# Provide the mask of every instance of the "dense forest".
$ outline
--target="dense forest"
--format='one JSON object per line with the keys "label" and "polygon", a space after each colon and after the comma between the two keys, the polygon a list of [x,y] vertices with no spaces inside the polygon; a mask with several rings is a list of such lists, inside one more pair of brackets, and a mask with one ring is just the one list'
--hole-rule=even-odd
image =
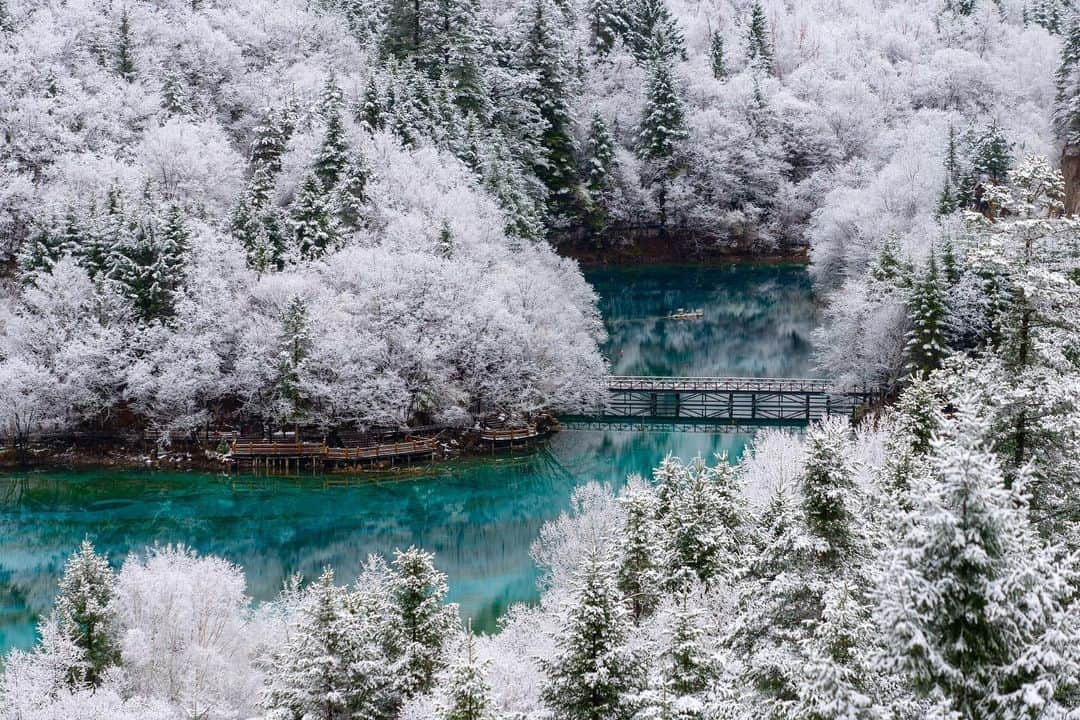
{"label": "dense forest", "polygon": [[88,541],[71,556],[36,649],[9,654],[0,673],[0,718],[511,719],[605,720],[733,718],[1010,720],[1077,717],[1080,706],[1080,229],[1057,158],[1080,154],[1080,23],[1069,0],[778,0],[684,3],[680,0],[292,0],[0,1],[0,250],[7,260],[0,313],[0,415],[10,436],[129,418],[153,428],[184,430],[235,417],[329,427],[469,422],[479,413],[575,409],[596,399],[605,369],[595,297],[575,264],[555,252],[568,233],[614,243],[626,227],[682,228],[748,249],[807,247],[825,312],[818,339],[821,367],[832,379],[887,385],[897,401],[856,424],[833,418],[799,433],[764,431],[741,460],[659,458],[653,477],[579,488],[570,511],[544,528],[532,551],[544,574],[541,602],[511,609],[497,634],[477,636],[460,620],[435,557],[417,547],[370,559],[359,577],[297,578],[276,601],[252,607],[240,567],[181,547],[154,547],[112,566]]}

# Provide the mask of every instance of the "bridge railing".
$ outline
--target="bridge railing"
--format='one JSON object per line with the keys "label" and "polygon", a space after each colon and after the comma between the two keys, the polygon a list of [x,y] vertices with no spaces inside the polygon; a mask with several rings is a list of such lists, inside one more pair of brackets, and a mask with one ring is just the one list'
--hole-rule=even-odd
{"label": "bridge railing", "polygon": [[868,395],[873,393],[873,389],[866,386],[838,386],[830,380],[814,378],[710,377],[612,376],[607,377],[608,391],[655,391],[659,392],[694,391],[785,393],[800,393]]}

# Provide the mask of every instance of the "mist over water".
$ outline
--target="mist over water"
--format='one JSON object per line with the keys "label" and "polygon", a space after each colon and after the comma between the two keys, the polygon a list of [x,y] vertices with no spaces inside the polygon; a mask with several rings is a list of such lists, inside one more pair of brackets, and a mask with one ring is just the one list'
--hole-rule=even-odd
{"label": "mist over water", "polygon": [[[541,526],[567,508],[573,488],[591,479],[620,485],[630,473],[647,474],[668,451],[686,457],[724,452],[736,460],[750,437],[745,434],[672,433],[594,430],[562,432],[536,453],[473,459],[415,469],[405,475],[355,478],[263,478],[192,473],[96,471],[54,471],[0,476],[0,652],[33,644],[35,619],[48,612],[65,559],[87,535],[118,564],[126,554],[154,544],[185,543],[204,553],[218,554],[245,567],[249,593],[257,600],[273,599],[287,576],[298,572],[311,579],[330,564],[341,582],[351,581],[369,553],[385,553],[414,544],[436,552],[438,565],[450,576],[451,597],[479,630],[494,631],[497,619],[511,603],[536,600],[538,573],[528,552]],[[741,266],[613,269],[586,273],[598,292],[610,337],[605,349],[616,374],[802,376],[809,374],[810,334],[816,320],[810,280],[801,266]],[[681,308],[704,310],[703,320],[675,322],[664,317]]]}

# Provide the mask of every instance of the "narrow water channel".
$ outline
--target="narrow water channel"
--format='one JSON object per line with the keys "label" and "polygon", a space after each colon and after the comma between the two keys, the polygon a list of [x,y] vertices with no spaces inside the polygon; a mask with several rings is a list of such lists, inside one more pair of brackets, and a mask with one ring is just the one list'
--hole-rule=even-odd
{"label": "narrow water channel", "polygon": [[[415,470],[406,478],[346,481],[339,478],[272,479],[190,473],[94,471],[55,471],[0,475],[0,651],[32,645],[36,618],[48,611],[64,561],[85,535],[114,560],[152,544],[185,543],[202,552],[221,555],[245,567],[250,592],[257,601],[274,597],[289,574],[317,575],[324,565],[333,565],[340,580],[353,577],[369,552],[385,553],[414,544],[436,552],[438,565],[450,576],[451,597],[479,630],[491,631],[509,603],[535,600],[537,573],[528,552],[541,526],[566,508],[574,487],[590,480],[619,484],[631,473],[647,473],[668,451],[686,457],[724,452],[737,459],[750,436],[742,434],[638,432],[631,430],[576,430],[558,434],[543,449],[529,454],[475,459]],[[610,337],[604,349],[616,374],[690,375],[805,376],[810,368],[810,333],[816,321],[810,281],[803,267],[738,265],[721,267],[604,269],[586,274],[597,290]],[[702,309],[701,320],[677,321],[665,317],[678,309]]]}

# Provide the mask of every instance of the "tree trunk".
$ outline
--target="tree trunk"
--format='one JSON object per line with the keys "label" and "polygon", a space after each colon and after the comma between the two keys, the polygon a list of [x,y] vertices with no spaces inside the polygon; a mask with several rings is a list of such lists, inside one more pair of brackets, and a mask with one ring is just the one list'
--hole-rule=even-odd
{"label": "tree trunk", "polygon": [[1064,149],[1061,161],[1061,169],[1065,182],[1065,214],[1080,214],[1080,147],[1071,146]]}

